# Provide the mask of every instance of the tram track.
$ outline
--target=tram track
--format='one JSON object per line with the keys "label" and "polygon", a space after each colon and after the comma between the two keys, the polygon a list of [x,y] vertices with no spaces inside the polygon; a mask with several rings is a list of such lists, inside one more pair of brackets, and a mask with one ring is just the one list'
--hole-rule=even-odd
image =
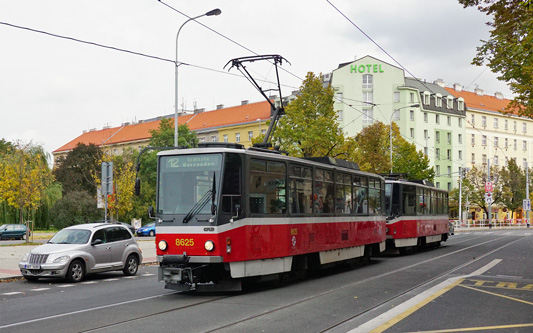
{"label": "tram track", "polygon": [[[202,332],[229,331],[237,326],[287,309],[299,305],[316,300],[340,290],[345,289],[377,279],[384,278],[449,256],[507,238],[509,236],[505,236],[489,240],[454,251],[391,271],[345,285],[340,288],[332,289],[279,306],[260,313],[255,314]],[[328,332],[383,306],[388,303],[397,300],[418,288],[422,288],[438,281],[447,275],[452,274],[460,269],[477,262],[496,252],[521,240],[523,238],[518,238],[471,260],[465,262],[391,296],[362,310],[319,331],[320,332]],[[193,308],[235,297],[237,295],[226,295],[192,304],[179,306],[125,320],[83,331],[84,332],[92,332],[112,330],[124,324],[143,320],[161,315]],[[174,295],[180,292],[168,294],[169,295]]]}

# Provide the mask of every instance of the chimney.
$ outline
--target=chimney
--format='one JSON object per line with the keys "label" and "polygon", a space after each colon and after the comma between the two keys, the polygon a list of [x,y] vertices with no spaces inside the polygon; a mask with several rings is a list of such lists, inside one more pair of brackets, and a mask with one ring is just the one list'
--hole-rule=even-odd
{"label": "chimney", "polygon": [[502,100],[503,100],[504,96],[503,97],[503,93],[499,92],[495,92],[495,95],[494,95],[497,99]]}
{"label": "chimney", "polygon": [[247,100],[242,100],[241,103],[241,105],[246,105],[250,102]]}
{"label": "chimney", "polygon": [[454,83],[453,87],[457,92],[461,92],[463,88],[462,85],[461,85],[458,83]]}
{"label": "chimney", "polygon": [[205,108],[200,108],[202,109],[195,109],[194,112],[195,114],[202,113],[205,111]]}
{"label": "chimney", "polygon": [[445,86],[445,82],[441,79],[436,79],[438,80],[434,81],[434,84],[436,84],[444,88]]}
{"label": "chimney", "polygon": [[478,95],[481,96],[483,96],[483,90],[479,88],[475,88],[474,92]]}
{"label": "chimney", "polygon": [[220,104],[216,106],[216,108],[217,110],[225,108],[224,107],[224,105],[222,104]]}

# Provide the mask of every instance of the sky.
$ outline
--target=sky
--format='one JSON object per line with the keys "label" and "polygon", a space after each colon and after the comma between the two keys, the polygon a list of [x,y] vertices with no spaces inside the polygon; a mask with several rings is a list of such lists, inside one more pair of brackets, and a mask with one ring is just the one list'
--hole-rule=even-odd
{"label": "sky", "polygon": [[[244,100],[255,102],[263,101],[263,96],[234,68],[224,67],[231,59],[255,55],[279,54],[289,62],[282,64],[279,74],[284,97],[299,88],[307,73],[329,73],[343,63],[369,55],[399,67],[398,63],[416,77],[431,82],[441,78],[449,87],[458,82],[471,92],[478,87],[488,94],[502,92],[506,98],[512,98],[508,86],[486,67],[470,65],[478,46],[489,37],[489,17],[473,8],[465,9],[455,0],[317,0],[267,1],[221,0],[216,1],[142,0],[8,0],[0,3],[0,139],[42,145],[48,154],[79,136],[86,130],[103,128],[174,113],[175,87],[175,60],[179,61],[178,94],[179,104],[187,109],[202,108],[209,112],[221,103],[226,107],[238,105]],[[246,66],[264,89],[276,89],[275,71],[268,62],[254,62]],[[188,18],[200,15],[217,8],[223,12],[217,16],[205,16],[183,25]]]}

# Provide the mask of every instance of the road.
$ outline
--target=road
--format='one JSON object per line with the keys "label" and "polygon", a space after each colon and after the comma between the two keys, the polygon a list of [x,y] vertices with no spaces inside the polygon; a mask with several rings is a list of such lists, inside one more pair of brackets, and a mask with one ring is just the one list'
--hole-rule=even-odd
{"label": "road", "polygon": [[185,294],[166,290],[157,281],[156,266],[142,266],[135,278],[126,278],[120,273],[110,273],[90,276],[84,283],[68,284],[62,281],[40,280],[36,282],[16,281],[0,284],[0,331],[13,332],[155,332],[350,332],[397,332],[449,330],[455,332],[473,330],[531,332],[533,327],[533,231],[524,229],[457,233],[440,248],[404,256],[388,254],[375,258],[368,264],[352,268],[343,267],[279,285],[261,285],[247,292],[211,294]]}

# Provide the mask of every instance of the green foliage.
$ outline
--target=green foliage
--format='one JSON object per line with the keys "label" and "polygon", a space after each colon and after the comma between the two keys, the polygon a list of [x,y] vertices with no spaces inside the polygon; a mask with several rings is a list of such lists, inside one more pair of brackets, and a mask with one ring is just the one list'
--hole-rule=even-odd
{"label": "green foliage", "polygon": [[273,141],[277,144],[279,144],[281,149],[288,152],[291,156],[302,157],[330,156],[334,157],[344,154],[338,149],[344,145],[344,137],[337,121],[337,116],[333,106],[333,96],[334,92],[331,86],[325,87],[322,85],[321,75],[316,76],[309,71],[300,88],[298,97],[285,108],[285,115],[280,120],[273,134]]}
{"label": "green foliage", "polygon": [[[155,147],[174,147],[174,118],[163,118],[160,122],[158,130],[150,130],[151,137],[150,142],[150,146]],[[178,126],[178,143],[180,147],[184,147],[189,148],[196,146],[197,138],[196,132],[190,130],[186,124],[182,124]]]}
{"label": "green foliage", "polygon": [[63,193],[86,191],[94,196],[96,195],[96,182],[94,181],[94,177],[100,174],[101,170],[100,162],[102,157],[102,152],[99,147],[93,144],[85,145],[87,144],[79,143],[73,150],[69,152],[67,156],[54,171],[54,176],[63,185]]}
{"label": "green foliage", "polygon": [[102,220],[104,216],[103,211],[98,209],[95,197],[86,191],[73,191],[68,193],[61,199],[57,201],[51,212],[54,227],[60,229],[73,225],[93,222],[98,220]]}
{"label": "green foliage", "polygon": [[478,47],[476,56],[473,60],[473,64],[481,66],[486,62],[493,72],[499,74],[499,79],[508,83],[515,96],[509,107],[516,107],[521,116],[533,117],[533,5],[532,1],[514,0],[458,0],[465,7],[475,6],[482,12],[492,17],[493,21],[486,23],[491,27],[490,38],[486,41],[481,41],[482,45]]}

